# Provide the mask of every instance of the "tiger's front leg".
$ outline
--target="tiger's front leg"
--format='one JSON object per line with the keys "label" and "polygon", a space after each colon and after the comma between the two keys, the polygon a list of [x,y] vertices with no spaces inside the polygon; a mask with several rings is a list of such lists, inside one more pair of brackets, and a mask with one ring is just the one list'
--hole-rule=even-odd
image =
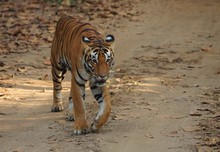
{"label": "tiger's front leg", "polygon": [[106,86],[98,87],[100,86],[90,86],[90,88],[95,98],[99,104],[99,111],[94,121],[91,126],[91,131],[94,132],[98,132],[101,127],[106,123],[111,111],[111,105],[110,98],[108,92],[108,90]]}
{"label": "tiger's front leg", "polygon": [[[74,108],[72,94],[72,89],[71,89],[69,97],[69,105],[68,120],[70,121],[74,121],[74,117],[73,108]],[[85,101],[85,86],[80,86],[80,88],[82,96],[83,101]]]}
{"label": "tiger's front leg", "polygon": [[85,108],[83,100],[84,94],[85,85],[84,84],[80,84],[75,78],[72,78],[71,93],[72,93],[73,111],[75,123],[74,126],[74,134],[78,135],[83,134],[89,133],[89,127],[87,123],[86,118]]}

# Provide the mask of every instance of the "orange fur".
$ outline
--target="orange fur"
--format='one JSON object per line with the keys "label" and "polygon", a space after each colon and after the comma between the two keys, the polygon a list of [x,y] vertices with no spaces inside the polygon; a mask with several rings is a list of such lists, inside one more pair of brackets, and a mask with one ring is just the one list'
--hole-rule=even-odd
{"label": "orange fur", "polygon": [[69,105],[74,104],[73,113],[75,118],[74,133],[77,134],[88,133],[89,128],[86,119],[86,115],[82,98],[84,98],[85,86],[86,81],[89,80],[90,82],[90,86],[94,96],[100,105],[100,109],[94,122],[91,127],[91,131],[98,131],[106,122],[110,114],[111,110],[111,104],[107,88],[105,84],[109,74],[109,71],[112,67],[114,63],[114,54],[113,47],[114,37],[111,35],[106,36],[106,39],[99,33],[97,31],[91,24],[87,23],[83,23],[76,18],[68,17],[63,17],[58,21],[51,50],[51,56],[52,72],[54,88],[54,97],[52,111],[57,112],[63,110],[61,91],[62,89],[62,81],[65,75],[67,69],[71,71],[72,75],[71,91],[70,95],[70,101]]}

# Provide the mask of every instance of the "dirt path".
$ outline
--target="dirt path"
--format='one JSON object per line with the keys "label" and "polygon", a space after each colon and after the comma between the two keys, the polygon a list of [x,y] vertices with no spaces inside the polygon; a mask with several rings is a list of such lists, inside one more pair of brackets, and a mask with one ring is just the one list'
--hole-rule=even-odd
{"label": "dirt path", "polygon": [[[44,45],[38,53],[33,51],[22,54],[12,54],[1,56],[1,60],[6,66],[1,67],[0,100],[0,151],[14,151],[18,152],[29,151],[59,151],[106,152],[163,152],[207,152],[211,151],[216,152],[220,150],[219,121],[220,112],[219,108],[220,94],[220,14],[220,2],[215,0],[205,1],[173,1],[154,0],[146,1],[140,0],[133,8],[139,15],[129,19],[119,20],[115,19],[108,23],[114,23],[115,27],[109,27],[114,33],[117,40],[116,60],[117,64],[112,74],[110,89],[113,106],[113,110],[109,121],[103,128],[99,134],[91,134],[80,136],[72,136],[72,122],[67,121],[67,102],[65,106],[66,111],[59,113],[50,113],[52,98],[52,85],[50,73],[50,67],[42,63],[49,57],[49,47]],[[91,122],[97,110],[97,105],[87,88],[86,102],[88,118]],[[64,83],[64,89],[63,100],[67,101],[70,84],[68,75]],[[101,22],[100,18],[92,22],[97,23]]]}

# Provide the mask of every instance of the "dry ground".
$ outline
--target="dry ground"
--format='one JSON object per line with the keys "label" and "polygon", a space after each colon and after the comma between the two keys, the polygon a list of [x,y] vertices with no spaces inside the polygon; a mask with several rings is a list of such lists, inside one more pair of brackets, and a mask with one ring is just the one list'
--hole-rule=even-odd
{"label": "dry ground", "polygon": [[[220,0],[189,0],[183,1],[169,0],[138,0],[136,4],[126,1],[119,5],[113,1],[108,2],[116,9],[109,14],[110,11],[102,10],[102,5],[98,5],[100,10],[85,13],[86,8],[73,12],[82,17],[87,15],[86,19],[99,27],[103,33],[112,32],[116,38],[116,66],[112,72],[109,86],[113,108],[111,116],[108,122],[99,133],[79,136],[72,136],[73,126],[72,122],[67,121],[67,101],[70,88],[69,73],[64,82],[63,97],[65,103],[65,111],[58,113],[51,113],[52,97],[52,85],[49,62],[51,39],[57,17],[53,18],[44,12],[47,16],[43,18],[38,17],[40,22],[44,21],[51,32],[47,35],[46,31],[41,35],[40,40],[35,39],[29,40],[35,36],[18,43],[22,45],[9,43],[11,38],[16,42],[16,37],[29,33],[23,29],[13,31],[8,24],[1,29],[1,43],[0,48],[4,48],[0,57],[0,135],[0,151],[8,152],[39,151],[53,151],[110,152],[198,152],[215,152],[220,151],[220,43]],[[88,119],[91,123],[97,111],[97,105],[87,88],[86,103]],[[62,15],[63,8],[58,7],[58,15]],[[39,28],[40,32],[46,28],[42,24]],[[38,5],[34,5],[31,10],[39,9]],[[2,18],[9,20],[6,13]],[[16,49],[26,45],[26,49]],[[70,11],[64,9],[64,14]],[[51,13],[46,6],[45,10]],[[37,31],[35,26],[31,28]],[[37,20],[34,24],[39,24]]]}

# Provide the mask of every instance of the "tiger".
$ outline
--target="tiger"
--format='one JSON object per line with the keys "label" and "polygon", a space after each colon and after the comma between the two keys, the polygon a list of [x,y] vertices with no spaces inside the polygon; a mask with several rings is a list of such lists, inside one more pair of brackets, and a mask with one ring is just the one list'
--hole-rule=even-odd
{"label": "tiger", "polygon": [[[51,69],[53,84],[53,99],[52,112],[59,112],[63,110],[62,93],[62,82],[64,78],[67,71],[71,71],[71,86],[69,98],[69,108],[68,120],[74,120],[74,127],[73,134],[78,135],[82,134],[86,134],[90,132],[98,132],[102,126],[106,123],[109,116],[111,112],[111,103],[106,82],[108,80],[110,71],[115,63],[114,46],[115,39],[113,35],[109,34],[105,36],[99,33],[95,27],[89,23],[83,22],[79,19],[75,17],[65,16],[60,18],[60,19],[57,23],[54,36],[52,43],[51,50],[51,55],[50,59],[51,63]],[[86,115],[84,102],[85,98],[85,85],[88,80],[89,86],[91,91],[99,106],[98,112],[92,124],[89,126],[86,119]]]}

